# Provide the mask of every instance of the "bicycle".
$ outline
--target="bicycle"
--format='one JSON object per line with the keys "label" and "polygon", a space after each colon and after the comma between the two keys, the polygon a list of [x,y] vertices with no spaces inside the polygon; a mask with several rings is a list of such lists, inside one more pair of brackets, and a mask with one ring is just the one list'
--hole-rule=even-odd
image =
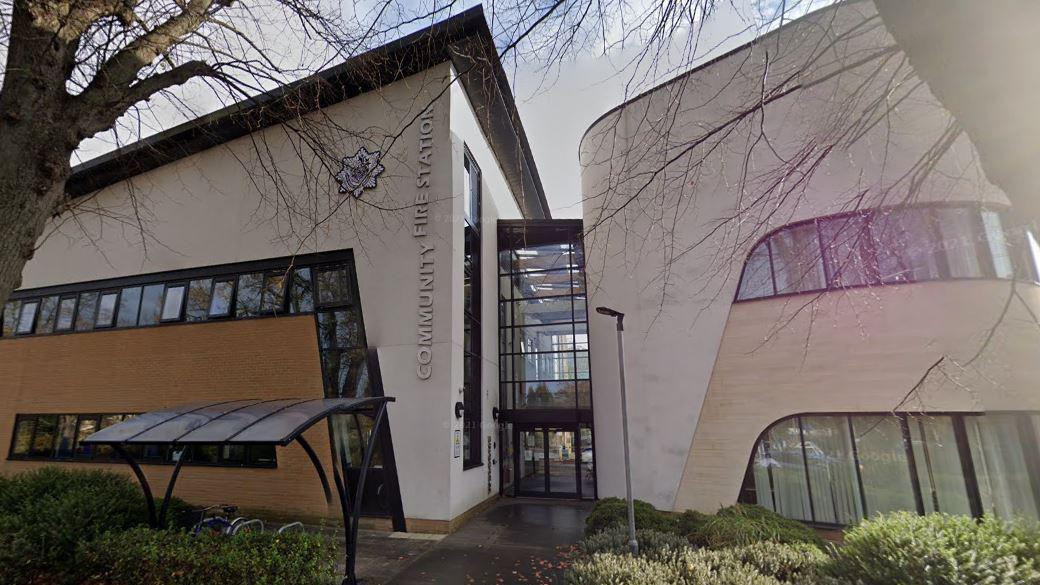
{"label": "bicycle", "polygon": [[[218,504],[194,511],[200,514],[200,520],[192,527],[191,534],[195,536],[200,534],[219,535],[226,535],[233,534],[234,527],[246,521],[241,517],[233,517],[237,510],[236,506],[224,504]],[[219,509],[218,513],[211,512]]]}

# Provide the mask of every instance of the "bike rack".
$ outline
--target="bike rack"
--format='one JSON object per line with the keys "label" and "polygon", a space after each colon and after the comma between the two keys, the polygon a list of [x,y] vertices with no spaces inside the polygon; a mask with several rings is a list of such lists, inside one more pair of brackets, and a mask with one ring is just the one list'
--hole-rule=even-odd
{"label": "bike rack", "polygon": [[302,522],[296,521],[291,523],[284,525],[277,530],[277,533],[280,534],[286,533],[294,531],[304,532],[305,528]]}
{"label": "bike rack", "polygon": [[[146,500],[150,525],[155,528],[165,525],[169,501],[192,444],[202,443],[224,445],[249,444],[266,444],[286,447],[295,441],[304,450],[318,475],[327,503],[333,504],[332,491],[324,466],[312,447],[302,434],[315,424],[337,414],[357,414],[371,417],[373,421],[353,498],[346,488],[344,463],[332,456],[332,472],[337,499],[343,519],[346,573],[342,585],[356,585],[356,549],[362,498],[375,447],[386,420],[388,403],[394,401],[393,397],[381,397],[355,398],[259,400],[240,400],[191,405],[146,413],[99,431],[84,440],[85,444],[110,445],[129,466],[140,484]],[[139,464],[125,447],[138,444],[165,445],[182,450],[166,488],[161,510],[157,511],[151,488]],[[232,527],[232,535],[244,527],[258,524],[263,531],[263,522],[255,518]],[[294,522],[282,527],[279,532],[290,528],[303,530],[302,523]],[[234,417],[223,418],[234,412]]]}

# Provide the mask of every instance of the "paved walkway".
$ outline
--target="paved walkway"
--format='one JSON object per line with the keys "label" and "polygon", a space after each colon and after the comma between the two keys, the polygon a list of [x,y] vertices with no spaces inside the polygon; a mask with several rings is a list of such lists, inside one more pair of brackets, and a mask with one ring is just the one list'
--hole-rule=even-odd
{"label": "paved walkway", "polygon": [[363,534],[359,542],[358,575],[366,585],[469,584],[558,584],[574,545],[582,537],[585,518],[591,508],[591,503],[556,500],[503,498],[488,510],[470,521],[456,532],[439,540],[372,533]]}

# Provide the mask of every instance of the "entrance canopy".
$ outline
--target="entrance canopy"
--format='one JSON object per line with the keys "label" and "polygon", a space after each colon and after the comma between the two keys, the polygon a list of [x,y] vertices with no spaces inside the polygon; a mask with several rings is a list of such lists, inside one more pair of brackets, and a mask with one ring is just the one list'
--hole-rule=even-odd
{"label": "entrance canopy", "polygon": [[[252,399],[189,404],[145,413],[97,432],[83,440],[84,444],[110,445],[130,466],[141,485],[147,503],[150,523],[155,527],[164,526],[169,501],[187,451],[197,444],[236,445],[276,445],[285,447],[296,441],[306,452],[319,476],[328,503],[333,499],[326,473],[318,456],[303,436],[304,432],[315,424],[337,414],[365,415],[372,418],[373,422],[365,450],[355,494],[352,499],[345,484],[345,473],[336,462],[338,458],[332,456],[335,485],[343,517],[346,549],[346,576],[344,583],[352,585],[356,583],[355,571],[357,530],[365,481],[380,428],[386,417],[386,407],[393,397],[372,397],[368,398],[286,399]],[[174,450],[176,464],[166,489],[161,511],[157,514],[151,488],[138,463],[126,447],[137,445],[166,445]]]}
{"label": "entrance canopy", "polygon": [[287,446],[314,424],[333,414],[371,414],[388,401],[393,401],[392,396],[366,398],[290,399],[262,400],[253,399],[189,404],[145,413],[97,432],[82,442],[89,444],[125,445],[148,444],[163,444],[175,446],[216,443],[230,445],[243,444],[268,444]]}

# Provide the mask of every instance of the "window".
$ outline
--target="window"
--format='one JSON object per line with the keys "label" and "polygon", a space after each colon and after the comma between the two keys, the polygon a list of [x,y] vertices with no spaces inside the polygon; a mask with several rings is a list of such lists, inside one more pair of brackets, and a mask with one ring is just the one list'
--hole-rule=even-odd
{"label": "window", "polygon": [[906,283],[951,278],[1012,278],[1016,270],[999,213],[974,206],[928,205],[915,207],[890,208],[825,217],[786,226],[770,234],[753,247],[746,260],[736,296],[737,301],[787,294],[860,286]]}
{"label": "window", "polygon": [[113,326],[115,317],[118,297],[118,292],[107,292],[102,294],[98,303],[97,314],[95,324],[95,328],[105,328]]}
{"label": "window", "polygon": [[777,233],[770,241],[770,245],[776,289],[778,294],[816,290],[824,288],[824,275],[820,244],[815,223],[809,223]]}
{"label": "window", "polygon": [[142,290],[140,286],[121,289],[119,308],[117,319],[117,326],[122,327],[132,327],[138,325],[138,316],[141,304]]}
{"label": "window", "polygon": [[1037,449],[1039,415],[1028,413],[937,415],[922,413],[839,415],[799,415],[779,421],[764,432],[754,450],[741,493],[741,501],[759,504],[790,518],[832,525],[849,525],[876,514],[902,510],[979,516],[989,514],[1004,518],[1023,517],[1036,520],[1040,514],[1040,458]]}
{"label": "window", "polygon": [[308,268],[301,268],[293,271],[291,286],[289,308],[290,314],[312,312],[314,307],[313,290],[311,279],[311,270]]}
{"label": "window", "polygon": [[145,286],[143,289],[138,324],[142,326],[159,324],[161,318],[161,314],[163,306],[163,298],[165,290],[165,286],[160,284]]}
{"label": "window", "polygon": [[341,267],[323,268],[317,271],[317,277],[319,304],[323,306],[330,306],[351,303],[351,298],[350,283],[345,269]]}
{"label": "window", "polygon": [[240,318],[254,316],[260,314],[261,299],[262,273],[251,273],[249,274],[243,274],[239,276],[236,300],[236,317]]}
{"label": "window", "polygon": [[[514,248],[501,250],[499,259],[500,275],[499,279],[500,408],[508,409],[591,409],[586,301],[582,273],[582,255],[577,233],[551,233],[552,243],[543,243],[540,236],[519,228],[507,228],[499,234],[500,241],[516,243]],[[758,254],[769,265],[768,247],[763,246]]]}
{"label": "window", "polygon": [[206,320],[211,303],[211,297],[213,285],[213,279],[207,277],[206,279],[194,280],[189,283],[187,297],[187,303],[185,313],[185,318],[188,322]]}
{"label": "window", "polygon": [[[225,265],[208,269],[195,268],[160,275],[154,282],[142,283],[142,277],[136,276],[106,281],[103,287],[96,282],[83,284],[81,291],[69,292],[70,285],[62,285],[58,294],[49,294],[45,288],[35,295],[30,291],[17,291],[0,313],[0,334],[5,337],[156,325],[183,321],[196,322],[226,318],[276,316],[288,310],[289,314],[314,313],[316,304],[324,309],[355,308],[356,297],[353,262],[347,251],[286,259],[245,263],[236,267]],[[293,269],[289,264],[309,260],[326,262],[320,265],[303,265]]]}
{"label": "window", "polygon": [[982,210],[982,217],[986,240],[996,276],[1009,279],[1014,277],[1014,267],[1007,238],[1003,228],[1000,215],[992,210]]}
{"label": "window", "polygon": [[285,304],[286,276],[285,272],[265,274],[261,310],[266,313],[277,313],[283,310]]}
{"label": "window", "polygon": [[66,331],[72,329],[76,305],[76,297],[63,297],[59,303],[58,316],[56,322],[55,331]]}
{"label": "window", "polygon": [[[83,444],[83,440],[98,431],[123,421],[133,418],[133,414],[47,414],[25,415],[21,414],[16,416],[12,441],[9,456],[13,459],[34,459],[108,462],[117,457],[110,446],[95,446]],[[219,450],[217,445],[194,445],[190,451],[185,463],[229,466],[276,467],[275,448],[269,445],[227,446]],[[166,446],[146,445],[129,447],[140,463],[166,464],[175,462],[175,458]]]}
{"label": "window", "polygon": [[22,303],[21,311],[16,330],[16,334],[25,334],[32,333],[35,322],[37,309],[39,305],[39,301],[31,301]]}
{"label": "window", "polygon": [[59,297],[55,296],[50,296],[43,299],[40,306],[40,310],[38,320],[36,327],[36,333],[40,334],[44,334],[53,332],[56,324]]}
{"label": "window", "polygon": [[215,282],[214,286],[212,298],[209,309],[209,316],[214,318],[221,317],[226,317],[230,315],[234,288],[234,282],[230,280],[223,280]]}
{"label": "window", "polygon": [[19,317],[20,301],[10,301],[5,304],[3,314],[3,328],[2,332],[3,336],[14,336]]}
{"label": "window", "polygon": [[466,345],[463,349],[463,463],[464,469],[482,465],[482,400],[481,295],[481,250],[482,246],[481,227],[481,172],[467,149],[463,161],[465,179],[463,187],[463,236],[464,240],[463,261],[463,328],[466,333]]}
{"label": "window", "polygon": [[184,303],[185,289],[185,284],[167,285],[165,292],[160,321],[177,321],[181,319],[182,308]]}
{"label": "window", "polygon": [[772,273],[772,267],[768,242],[763,242],[756,246],[749,257],[744,269],[744,274],[740,285],[739,298],[749,299],[775,295]]}
{"label": "window", "polygon": [[93,329],[96,315],[99,293],[95,292],[86,292],[79,295],[78,308],[75,327],[76,331],[85,331]]}

